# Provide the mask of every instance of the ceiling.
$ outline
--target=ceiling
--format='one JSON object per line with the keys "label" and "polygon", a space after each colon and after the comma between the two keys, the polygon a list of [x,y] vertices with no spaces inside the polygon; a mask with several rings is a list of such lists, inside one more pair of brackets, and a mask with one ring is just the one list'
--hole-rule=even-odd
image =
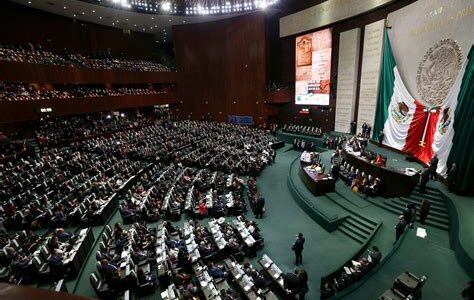
{"label": "ceiling", "polygon": [[[177,25],[199,23],[219,20],[244,14],[246,13],[238,13],[222,15],[187,16],[165,15],[139,13],[120,9],[116,9],[84,2],[77,0],[10,0],[10,1],[52,13],[79,20],[127,30],[155,34],[158,42],[169,42],[171,38],[171,27]],[[274,8],[268,8],[264,10],[266,14],[272,15],[279,11]]]}

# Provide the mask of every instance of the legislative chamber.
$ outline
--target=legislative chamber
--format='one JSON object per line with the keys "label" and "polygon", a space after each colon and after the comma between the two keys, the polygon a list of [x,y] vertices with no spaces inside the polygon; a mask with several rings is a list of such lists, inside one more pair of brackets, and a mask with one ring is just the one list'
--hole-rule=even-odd
{"label": "legislative chamber", "polygon": [[474,149],[473,58],[474,1],[470,0],[306,0],[0,0],[0,258],[0,299],[38,299],[291,300],[314,299],[386,300],[461,299],[474,300]]}

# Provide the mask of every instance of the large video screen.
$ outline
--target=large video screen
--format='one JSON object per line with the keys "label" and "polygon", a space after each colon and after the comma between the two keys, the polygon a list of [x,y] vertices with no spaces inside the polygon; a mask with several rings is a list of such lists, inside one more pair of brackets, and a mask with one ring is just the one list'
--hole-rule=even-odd
{"label": "large video screen", "polygon": [[332,34],[331,29],[326,29],[296,37],[296,57],[295,100],[296,105],[329,105],[330,82],[331,66]]}

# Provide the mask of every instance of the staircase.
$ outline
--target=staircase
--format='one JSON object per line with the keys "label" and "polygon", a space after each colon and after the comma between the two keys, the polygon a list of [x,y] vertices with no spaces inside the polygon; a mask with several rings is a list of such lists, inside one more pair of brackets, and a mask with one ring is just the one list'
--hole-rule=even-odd
{"label": "staircase", "polygon": [[425,199],[429,200],[431,203],[430,211],[427,219],[426,224],[440,229],[448,231],[450,230],[449,215],[445,202],[441,193],[436,189],[427,187],[424,194],[419,194],[419,186],[417,186],[410,196],[406,197],[394,198],[385,200],[383,203],[376,203],[375,199],[373,203],[385,209],[397,214],[401,214],[407,203],[415,203],[417,210],[417,215],[419,218],[419,212],[422,200]]}
{"label": "staircase", "polygon": [[369,238],[375,229],[376,231],[377,223],[365,218],[361,216],[353,215],[349,215],[344,221],[338,228],[337,230],[341,232],[352,239],[361,244],[364,244]]}

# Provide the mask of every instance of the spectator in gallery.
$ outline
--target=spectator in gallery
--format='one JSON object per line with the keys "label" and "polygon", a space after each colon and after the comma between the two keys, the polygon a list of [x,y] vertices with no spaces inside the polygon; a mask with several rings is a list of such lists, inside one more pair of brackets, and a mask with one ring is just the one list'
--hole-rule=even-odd
{"label": "spectator in gallery", "polygon": [[399,220],[395,227],[396,236],[396,240],[395,240],[394,244],[398,241],[404,232],[405,230],[406,224],[405,217],[402,215],[400,215],[399,218]]}
{"label": "spectator in gallery", "polygon": [[451,192],[455,192],[456,188],[456,182],[457,172],[457,168],[456,163],[452,163],[451,166],[448,171],[448,190]]}
{"label": "spectator in gallery", "polygon": [[420,211],[420,223],[423,225],[425,225],[425,222],[429,214],[431,203],[429,200],[425,199],[424,199],[421,204]]}

